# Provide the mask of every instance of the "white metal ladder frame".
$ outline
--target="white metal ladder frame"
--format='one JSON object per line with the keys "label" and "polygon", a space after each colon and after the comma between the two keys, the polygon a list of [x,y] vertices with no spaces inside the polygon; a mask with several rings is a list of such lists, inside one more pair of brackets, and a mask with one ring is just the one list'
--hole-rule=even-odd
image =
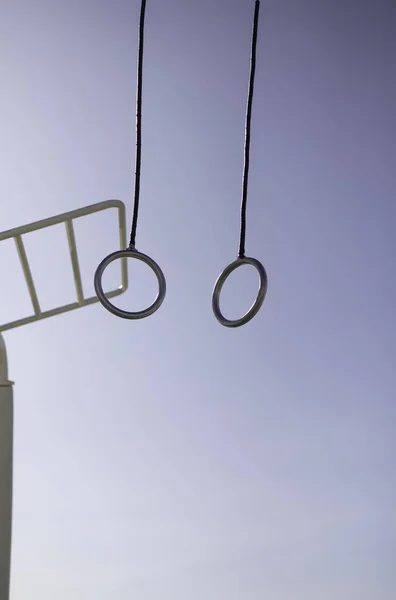
{"label": "white metal ladder frame", "polygon": [[[21,265],[29,292],[34,311],[33,315],[0,325],[0,332],[17,327],[99,302],[96,295],[88,298],[84,298],[80,269],[73,224],[74,219],[111,208],[118,208],[119,233],[120,249],[126,249],[126,225],[125,204],[119,200],[107,200],[75,210],[5,231],[0,233],[0,242],[10,238],[14,238]],[[66,232],[71,260],[77,297],[77,302],[68,304],[52,309],[44,311],[41,310],[37,294],[22,237],[25,234],[61,223],[65,223]],[[121,285],[116,289],[106,293],[107,297],[111,298],[119,295],[127,290],[128,284],[127,262],[125,258],[121,258]]]}

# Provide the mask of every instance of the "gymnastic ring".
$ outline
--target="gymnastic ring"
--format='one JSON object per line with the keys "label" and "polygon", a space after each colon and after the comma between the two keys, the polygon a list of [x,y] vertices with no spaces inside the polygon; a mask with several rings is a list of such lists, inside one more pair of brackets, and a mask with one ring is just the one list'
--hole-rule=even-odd
{"label": "gymnastic ring", "polygon": [[[150,257],[134,249],[130,248],[129,249],[117,251],[110,254],[105,258],[101,262],[97,268],[94,278],[94,285],[97,296],[102,305],[111,313],[119,317],[126,319],[141,319],[149,316],[159,309],[166,295],[166,282],[165,277],[159,265]],[[110,302],[103,291],[102,282],[103,273],[109,264],[118,259],[131,258],[140,260],[146,264],[152,269],[156,276],[158,281],[159,287],[158,295],[152,304],[147,309],[134,312],[130,312],[117,307]]]}
{"label": "gymnastic ring", "polygon": [[[249,257],[238,257],[235,261],[228,265],[219,276],[215,284],[212,297],[212,308],[215,316],[220,323],[226,327],[235,328],[243,325],[249,322],[258,312],[262,305],[266,295],[268,284],[267,275],[264,267],[261,262],[256,259]],[[224,284],[229,275],[236,269],[245,264],[252,265],[258,272],[260,280],[260,285],[256,300],[246,314],[240,318],[235,320],[230,320],[224,317],[221,312],[219,304],[221,291]]]}

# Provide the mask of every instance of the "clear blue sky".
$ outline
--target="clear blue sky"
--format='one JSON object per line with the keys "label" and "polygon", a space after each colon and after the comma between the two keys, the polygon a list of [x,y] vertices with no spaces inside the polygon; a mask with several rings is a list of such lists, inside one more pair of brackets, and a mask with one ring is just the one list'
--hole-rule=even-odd
{"label": "clear blue sky", "polygon": [[[241,172],[253,0],[147,0],[141,206],[137,246],[160,262],[167,278],[168,294],[160,310],[148,319],[133,323],[116,318],[97,305],[5,333],[11,377],[15,382],[15,486],[12,600],[113,600],[120,597],[153,600],[392,600],[396,590],[395,373],[396,138],[395,105],[396,6],[393,0],[270,0],[261,2],[248,212],[247,253],[260,259],[268,270],[269,290],[263,308],[251,323],[235,331],[220,327],[211,313],[211,290],[218,275],[237,253]],[[134,175],[136,52],[139,0],[17,0],[3,3],[0,13],[0,168],[1,226],[2,230],[110,198],[123,199],[131,218]],[[72,300],[74,292],[64,233],[57,229],[30,235],[26,242],[43,309]],[[76,226],[86,294],[92,293],[95,265],[117,245],[116,217],[112,212],[86,219]],[[1,322],[28,315],[31,310],[12,242],[1,244]],[[224,313],[237,318],[250,305],[256,290],[256,274],[247,267],[235,273],[224,291]],[[155,282],[141,263],[130,265],[131,290],[119,300],[123,308],[144,308],[155,294]],[[109,285],[117,280],[116,266],[106,279]]]}

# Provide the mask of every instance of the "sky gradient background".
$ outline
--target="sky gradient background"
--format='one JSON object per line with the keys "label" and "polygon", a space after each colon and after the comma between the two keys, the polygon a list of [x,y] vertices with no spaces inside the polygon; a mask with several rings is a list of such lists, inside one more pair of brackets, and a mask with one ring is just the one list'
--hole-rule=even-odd
{"label": "sky gradient background", "polygon": [[[147,0],[144,75],[142,188],[137,247],[158,261],[167,277],[168,294],[160,310],[147,320],[129,322],[116,318],[97,305],[5,333],[11,379],[15,381],[15,466],[12,600],[112,600],[119,598],[158,600],[392,600],[396,591],[395,373],[396,139],[395,105],[396,7],[394,0],[269,0],[261,3],[248,203],[247,254],[261,259],[267,269],[270,287],[263,308],[251,323],[235,331],[220,327],[211,313],[211,290],[220,271],[236,257],[253,0]],[[0,185],[2,230],[111,198],[124,200],[131,219],[134,177],[136,52],[140,3],[136,0],[12,0],[0,7]],[[74,300],[72,272],[63,227],[27,235],[26,244],[43,309]],[[116,210],[76,223],[85,294],[93,294],[93,273],[99,261],[117,246]],[[12,241],[0,244],[1,323],[32,313]],[[248,266],[233,274],[222,295],[225,316],[239,317],[255,298],[256,273]],[[130,290],[118,300],[123,308],[144,309],[156,294],[156,281],[143,264],[130,264]],[[118,283],[118,265],[111,266],[105,280],[108,286]]]}

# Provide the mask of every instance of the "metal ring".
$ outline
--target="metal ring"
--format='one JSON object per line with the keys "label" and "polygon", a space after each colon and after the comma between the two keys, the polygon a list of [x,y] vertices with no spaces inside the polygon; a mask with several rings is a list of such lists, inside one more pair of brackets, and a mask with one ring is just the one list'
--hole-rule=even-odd
{"label": "metal ring", "polygon": [[[249,257],[239,257],[225,268],[218,278],[214,287],[212,298],[212,306],[214,314],[218,321],[223,325],[227,327],[233,328],[241,326],[250,321],[258,312],[262,305],[266,295],[268,284],[267,275],[264,266],[256,259]],[[238,319],[232,320],[225,318],[221,312],[219,304],[221,291],[224,284],[229,275],[236,269],[245,264],[252,265],[258,272],[260,279],[260,285],[256,300],[252,306],[245,315]]]}
{"label": "metal ring", "polygon": [[[134,249],[130,249],[117,251],[110,254],[104,259],[100,263],[95,273],[94,280],[95,291],[100,302],[109,312],[119,317],[127,319],[139,319],[147,317],[153,314],[161,305],[165,297],[166,291],[166,281],[163,272],[157,263],[150,257]],[[103,291],[102,282],[103,273],[107,266],[114,261],[123,258],[132,258],[140,260],[147,264],[153,271],[157,278],[159,286],[158,294],[155,300],[147,309],[134,312],[130,312],[117,307],[110,302]]]}

